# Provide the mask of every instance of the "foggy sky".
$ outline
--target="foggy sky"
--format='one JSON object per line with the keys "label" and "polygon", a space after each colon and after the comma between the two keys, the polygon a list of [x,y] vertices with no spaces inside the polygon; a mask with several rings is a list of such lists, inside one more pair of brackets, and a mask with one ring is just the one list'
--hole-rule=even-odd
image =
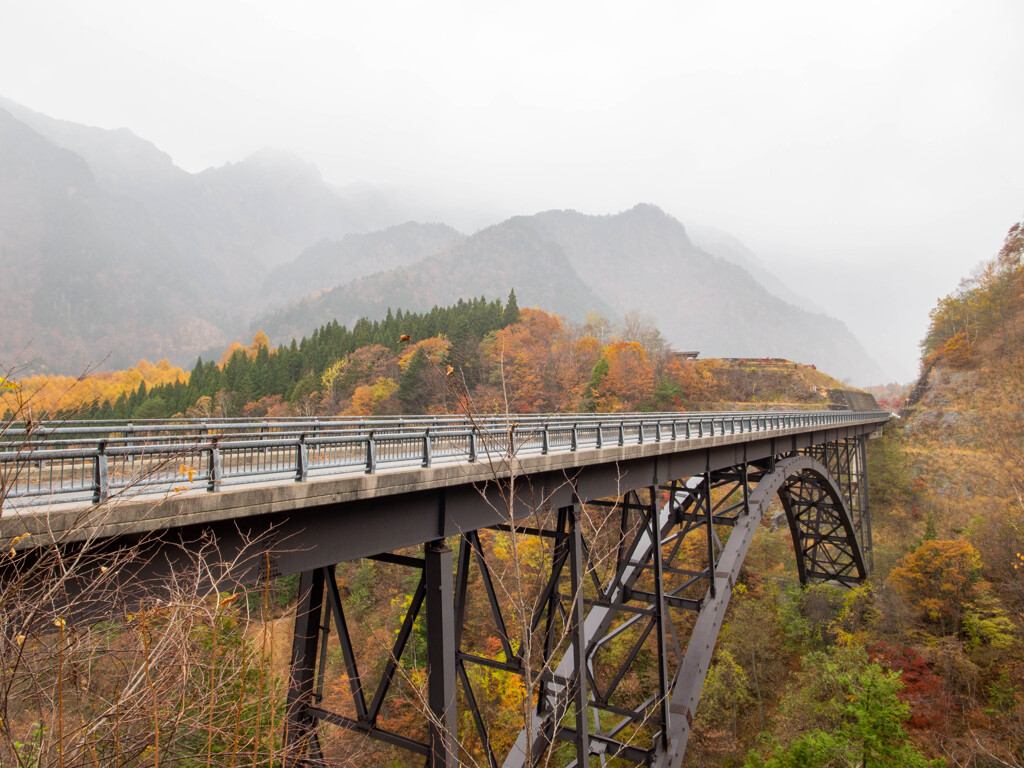
{"label": "foggy sky", "polygon": [[206,2],[0,2],[0,94],[50,116],[108,128],[126,127],[154,143],[190,172],[236,160],[266,146],[288,149],[314,162],[329,182],[406,186],[476,213],[453,225],[481,225],[509,215],[558,208],[610,214],[649,201],[684,221],[725,229],[748,244],[774,272],[845,321],[893,379],[912,379],[929,309],[980,261],[996,254],[1006,230],[1024,214],[1024,3],[1018,2],[637,2]]}

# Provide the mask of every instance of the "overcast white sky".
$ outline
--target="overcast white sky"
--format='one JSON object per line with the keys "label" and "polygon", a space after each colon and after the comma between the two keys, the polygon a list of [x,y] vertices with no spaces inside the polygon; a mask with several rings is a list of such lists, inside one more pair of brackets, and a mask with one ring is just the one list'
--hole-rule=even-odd
{"label": "overcast white sky", "polygon": [[725,229],[753,247],[770,268],[849,324],[892,377],[908,381],[917,370],[917,347],[931,306],[978,263],[996,253],[1006,230],[1024,214],[1024,4],[1019,0],[898,2],[637,1],[623,2],[293,2],[181,0],[175,2],[0,0],[0,94],[52,116],[107,128],[128,127],[169,153],[178,165],[193,171],[239,159],[264,146],[287,148],[316,163],[328,181],[411,186],[500,216],[559,207],[606,214],[651,201],[682,220]]}

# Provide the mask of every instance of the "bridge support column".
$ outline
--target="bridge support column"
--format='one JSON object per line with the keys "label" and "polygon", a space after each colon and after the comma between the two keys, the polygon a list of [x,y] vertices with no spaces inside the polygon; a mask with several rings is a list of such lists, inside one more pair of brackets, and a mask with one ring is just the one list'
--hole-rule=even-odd
{"label": "bridge support column", "polygon": [[584,602],[583,586],[584,578],[583,542],[580,517],[581,511],[580,506],[575,504],[566,510],[569,518],[569,540],[571,615],[570,630],[574,675],[571,683],[572,699],[575,710],[575,731],[576,765],[580,768],[587,768],[589,764],[590,749],[588,716],[589,704],[587,681],[588,657],[588,640],[585,623],[587,612]]}
{"label": "bridge support column", "polygon": [[285,732],[285,766],[304,766],[308,761],[321,759],[316,720],[310,712],[314,698],[318,649],[320,639],[324,592],[324,577],[321,568],[300,573],[299,594],[293,638],[291,662],[291,672],[287,696]]}
{"label": "bridge support column", "polygon": [[869,492],[867,460],[866,452],[867,436],[856,438],[857,443],[855,459],[858,480],[857,485],[858,504],[860,512],[862,544],[865,554],[867,567],[870,572],[874,566]]}
{"label": "bridge support column", "polygon": [[425,545],[426,612],[428,647],[428,703],[430,711],[429,731],[430,763],[431,768],[453,768],[457,766],[456,667],[455,616],[451,550],[443,539],[430,542]]}

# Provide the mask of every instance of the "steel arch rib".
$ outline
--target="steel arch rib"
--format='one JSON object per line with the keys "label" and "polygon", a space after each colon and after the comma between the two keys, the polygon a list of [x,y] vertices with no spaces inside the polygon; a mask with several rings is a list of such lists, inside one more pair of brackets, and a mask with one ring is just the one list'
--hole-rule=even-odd
{"label": "steel arch rib", "polygon": [[803,545],[805,527],[796,516],[797,510],[792,498],[792,486],[799,481],[814,487],[827,497],[833,512],[848,537],[848,543],[855,557],[858,576],[851,580],[861,580],[867,576],[860,545],[854,534],[853,522],[837,483],[825,466],[816,459],[806,456],[794,456],[777,462],[774,471],[761,479],[750,495],[746,513],[736,525],[720,556],[714,576],[716,589],[703,605],[691,634],[684,658],[674,679],[670,701],[671,720],[668,726],[668,747],[653,763],[658,768],[679,768],[682,762],[700,695],[729,600],[741,566],[765,511],[773,496],[778,493],[789,518],[802,583],[806,583],[808,576]]}
{"label": "steel arch rib", "polygon": [[[817,572],[806,567],[810,546],[805,543],[812,538],[823,515],[830,535],[839,527],[848,538],[847,547],[856,556],[857,578],[866,576],[850,513],[837,483],[827,468],[817,459],[803,454],[777,461],[773,472],[763,476],[749,495],[745,511],[739,518],[717,559],[714,577],[715,589],[708,591],[690,636],[684,657],[673,679],[669,701],[665,748],[654,753],[654,765],[660,768],[678,768],[686,748],[696,708],[733,587],[757,528],[772,498],[778,494],[790,520],[801,581],[806,582],[809,573]],[[589,645],[586,663],[590,663],[594,640],[602,636],[612,620],[612,612],[603,607],[594,607],[584,619],[584,630]],[[533,762],[526,755],[524,731],[505,759],[502,768],[521,768]],[[550,702],[548,713],[563,713],[566,691],[553,684],[547,692]],[[558,678],[568,680],[577,673],[571,654],[567,654],[558,662],[555,673]],[[659,510],[658,523],[664,537],[674,525],[671,502]],[[634,558],[642,561],[655,548],[652,537],[640,537]],[[539,715],[534,712],[532,727],[538,736],[547,730],[549,715]],[[828,514],[809,515],[823,499]],[[628,569],[618,587],[631,581],[637,575]],[[699,477],[686,482],[687,487],[696,487]],[[848,563],[844,563],[841,575],[848,573]]]}

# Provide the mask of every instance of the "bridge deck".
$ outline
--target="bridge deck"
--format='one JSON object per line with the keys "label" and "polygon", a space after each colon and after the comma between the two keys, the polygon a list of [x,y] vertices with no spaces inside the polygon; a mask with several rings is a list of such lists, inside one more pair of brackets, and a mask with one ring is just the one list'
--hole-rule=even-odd
{"label": "bridge deck", "polygon": [[[294,452],[295,464],[282,466],[276,473],[240,473],[243,482],[209,494],[206,480],[171,487],[157,465],[157,480],[147,486],[144,473],[100,505],[85,501],[62,502],[57,488],[49,497],[12,498],[0,519],[0,539],[32,533],[20,546],[31,546],[53,536],[65,541],[128,536],[178,529],[190,536],[202,527],[242,528],[251,536],[273,529],[305,553],[295,564],[281,562],[282,573],[309,567],[309,550],[323,551],[323,563],[336,563],[494,524],[545,506],[571,503],[574,492],[581,499],[601,498],[655,482],[665,482],[712,469],[763,459],[828,440],[859,436],[877,430],[890,414],[823,411],[796,413],[691,414],[603,416],[598,429],[593,414],[519,423],[514,456],[499,448],[496,439],[508,440],[507,433],[477,429],[473,461],[467,451],[433,455],[426,431],[410,434],[406,425],[400,431],[333,438],[349,442],[358,438],[367,463],[326,474],[306,473],[299,483],[301,444],[311,442],[306,436],[201,444],[181,440],[176,447],[159,446],[160,463],[178,464],[212,451],[244,450],[255,465],[285,448]],[[420,447],[419,455],[407,449],[398,461],[373,463],[373,451],[397,438]],[[47,454],[45,444],[28,456],[34,461]],[[472,434],[450,425],[447,436]],[[154,456],[152,447],[136,446],[135,450]],[[507,487],[515,482],[514,498],[507,498]],[[111,448],[93,453],[96,463]],[[446,438],[435,430],[433,440]]]}

